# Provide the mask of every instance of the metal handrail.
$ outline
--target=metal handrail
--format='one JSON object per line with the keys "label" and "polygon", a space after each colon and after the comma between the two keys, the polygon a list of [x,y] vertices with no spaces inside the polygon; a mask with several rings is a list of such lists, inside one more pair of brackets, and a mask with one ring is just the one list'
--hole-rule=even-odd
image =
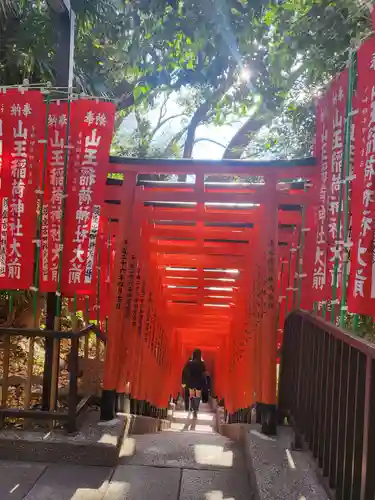
{"label": "metal handrail", "polygon": [[86,335],[93,331],[97,337],[105,343],[106,343],[107,339],[106,335],[94,324],[91,324],[86,327],[76,332],[74,331],[50,330],[47,329],[29,328],[0,327],[0,336],[5,335],[31,337],[42,337],[60,339],[65,339],[80,338]]}
{"label": "metal handrail", "polygon": [[[33,328],[28,328],[0,327],[0,338],[5,337],[19,336],[26,337],[38,337],[51,338],[57,340],[66,339],[70,339],[71,343],[70,353],[68,355],[69,363],[69,380],[68,411],[48,411],[37,409],[23,408],[25,409],[0,407],[0,429],[4,424],[5,418],[33,419],[38,420],[59,421],[66,422],[68,430],[73,433],[76,429],[76,421],[78,416],[91,398],[87,396],[77,404],[79,369],[78,365],[79,355],[79,340],[84,337],[93,332],[100,341],[105,345],[107,341],[107,337],[96,325],[91,324],[77,332],[71,331],[44,330]],[[3,379],[5,382],[9,373],[5,373]]]}
{"label": "metal handrail", "polygon": [[327,332],[362,352],[366,355],[370,355],[371,357],[375,358],[375,345],[372,343],[364,339],[354,335],[349,331],[337,326],[313,313],[302,310],[291,312],[291,314],[297,314],[303,318],[307,318],[309,322],[310,322],[319,328],[323,328]]}
{"label": "metal handrail", "polygon": [[301,436],[312,452],[330,488],[335,489],[337,499],[366,500],[375,497],[375,475],[372,470],[375,460],[375,345],[353,335],[349,332],[305,311],[294,311],[286,318],[280,372],[279,395],[279,409],[287,415],[295,428],[297,436]]}

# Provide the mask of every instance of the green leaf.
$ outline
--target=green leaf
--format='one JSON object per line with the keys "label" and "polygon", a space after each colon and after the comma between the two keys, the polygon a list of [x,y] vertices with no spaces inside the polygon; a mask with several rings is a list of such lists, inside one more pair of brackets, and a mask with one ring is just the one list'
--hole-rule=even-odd
{"label": "green leaf", "polygon": [[133,92],[134,98],[136,101],[141,95],[146,94],[147,94],[149,90],[149,87],[140,85],[139,85],[137,86],[136,86]]}
{"label": "green leaf", "polygon": [[265,24],[269,27],[270,27],[273,21],[273,16],[271,11],[269,10],[267,10],[265,14],[263,19]]}

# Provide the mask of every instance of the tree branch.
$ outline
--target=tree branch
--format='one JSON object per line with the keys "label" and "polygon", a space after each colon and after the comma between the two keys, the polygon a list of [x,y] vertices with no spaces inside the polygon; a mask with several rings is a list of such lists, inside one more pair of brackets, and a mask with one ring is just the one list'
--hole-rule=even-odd
{"label": "tree branch", "polygon": [[200,124],[207,120],[209,111],[210,111],[212,104],[218,102],[234,83],[234,77],[236,66],[233,66],[230,70],[227,78],[221,82],[217,90],[212,93],[210,97],[200,104],[192,117],[187,130],[187,135],[184,147],[183,158],[191,158],[195,139],[196,130]]}
{"label": "tree branch", "polygon": [[172,115],[163,119],[160,121],[158,123],[154,129],[152,133],[152,138],[156,133],[160,128],[161,128],[169,121],[173,119],[181,117],[187,115],[184,113],[180,113],[178,114]]}
{"label": "tree branch", "polygon": [[171,149],[173,144],[178,143],[186,132],[188,127],[186,126],[180,130],[177,134],[172,137],[172,138],[168,143],[164,151],[164,154],[168,154],[168,153]]}
{"label": "tree branch", "polygon": [[162,120],[164,119],[167,112],[166,106],[169,96],[168,94],[166,97],[165,95],[162,103],[160,107],[160,111],[158,121],[154,131],[156,131],[160,128]]}
{"label": "tree branch", "polygon": [[264,114],[258,118],[253,116],[247,120],[232,138],[225,150],[223,155],[223,159],[240,159],[243,152],[246,147],[250,141],[252,136],[256,133],[265,125],[271,120],[272,116],[271,114]]}
{"label": "tree branch", "polygon": [[194,140],[194,145],[199,142],[209,142],[219,146],[225,149],[226,147],[226,146],[219,142],[209,138],[199,138]]}

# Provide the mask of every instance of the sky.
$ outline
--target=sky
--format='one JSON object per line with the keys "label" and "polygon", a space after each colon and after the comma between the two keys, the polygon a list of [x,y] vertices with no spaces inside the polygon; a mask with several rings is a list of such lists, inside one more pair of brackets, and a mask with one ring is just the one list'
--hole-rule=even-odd
{"label": "sky", "polygon": [[[236,121],[234,124],[220,126],[210,125],[202,125],[198,127],[196,134],[196,139],[204,138],[213,140],[226,146],[235,133],[241,126],[244,119]],[[193,154],[193,158],[198,159],[210,159],[214,160],[222,158],[225,148],[211,142],[205,141],[199,141],[194,145]],[[153,141],[155,145],[165,145],[170,140],[172,136],[182,128],[183,117],[171,119],[156,135]],[[178,94],[176,93],[169,98],[166,107],[167,110],[166,117],[175,115],[182,112],[181,105],[177,102]],[[120,135],[128,136],[136,129],[136,122],[134,116],[130,114],[122,123],[120,130]],[[148,117],[153,125],[156,125],[160,112],[160,105],[157,106],[148,113]]]}

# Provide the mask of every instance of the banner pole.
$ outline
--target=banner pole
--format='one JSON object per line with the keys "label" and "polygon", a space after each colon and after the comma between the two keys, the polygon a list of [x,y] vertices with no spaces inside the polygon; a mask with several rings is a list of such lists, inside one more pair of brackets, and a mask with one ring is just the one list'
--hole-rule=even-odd
{"label": "banner pole", "polygon": [[[292,257],[292,244],[290,243],[289,253],[288,260],[287,282],[287,288],[291,287],[290,286],[291,277]],[[288,312],[288,306],[289,298],[288,293],[286,293],[285,304],[285,317],[287,316]]]}
{"label": "banner pole", "polygon": [[358,331],[359,323],[359,316],[358,314],[354,314],[353,323],[353,328],[354,332],[357,332]]}
{"label": "banner pole", "polygon": [[[344,192],[343,185],[344,181],[346,185],[345,194],[347,194],[347,186],[346,175],[347,166],[350,162],[350,126],[351,122],[350,118],[350,114],[352,103],[353,79],[352,74],[353,65],[350,58],[348,74],[348,89],[345,114],[345,127],[343,149],[343,153],[341,163],[341,168],[339,196],[339,202],[337,218],[337,226],[335,246],[336,253],[334,262],[334,266],[332,286],[332,294],[331,323],[335,323],[336,319],[335,312],[336,312],[335,308],[337,296],[339,259],[337,253],[339,249],[339,242],[341,231],[341,218],[343,210]],[[342,271],[342,287],[341,308],[346,306],[346,283],[344,283],[343,268]],[[346,227],[348,224],[348,218],[346,213],[348,200],[345,201],[344,221],[344,227],[346,218]],[[346,311],[340,311],[340,325],[342,318],[342,313]],[[346,244],[346,239],[344,235],[344,241]],[[344,249],[344,256],[345,254],[345,247]],[[345,319],[345,313],[343,317]]]}
{"label": "banner pole", "polygon": [[[55,310],[54,324],[53,327],[55,331],[60,330],[61,322],[61,286],[62,264],[64,233],[64,224],[60,223],[60,243],[58,265],[57,286],[55,294],[55,299],[53,302],[51,297],[51,305],[54,301]],[[49,401],[49,410],[52,411],[56,408],[56,402],[58,378],[60,342],[58,339],[54,339],[52,343],[51,356],[51,377]],[[70,88],[68,92],[67,111],[67,122],[64,148],[65,146],[64,163],[64,175],[63,196],[61,206],[62,221],[64,220],[64,216],[67,190],[67,176],[69,156],[69,142],[71,110],[71,91]]]}
{"label": "banner pole", "polygon": [[[298,268],[298,299],[297,306],[300,310],[301,300],[302,285],[303,261],[303,257],[305,238],[305,233],[304,231],[305,227],[306,211],[306,207],[304,204],[302,207],[301,221],[301,225],[299,238],[298,253],[297,270]],[[304,182],[304,192],[306,192],[306,186]]]}
{"label": "banner pole", "polygon": [[[340,326],[344,328],[345,324],[347,305],[347,282],[349,255],[347,247],[348,240],[349,218],[349,181],[347,180],[350,175],[351,167],[350,162],[351,140],[352,108],[352,100],[354,91],[355,75],[356,67],[355,63],[356,59],[356,52],[352,52],[349,59],[348,78],[348,95],[346,112],[344,150],[342,172],[342,181],[345,181],[345,200],[343,228],[343,235],[344,247],[343,252],[344,256],[343,260],[342,279],[342,292],[340,314]],[[345,174],[344,171],[344,165],[345,167]]]}
{"label": "banner pole", "polygon": [[[96,309],[96,319],[98,328],[100,328],[100,311],[101,289],[101,283],[100,285],[101,277],[101,256],[102,246],[102,242],[100,242],[101,244],[98,245],[97,269],[97,278]],[[104,233],[101,238],[103,242],[104,240]]]}
{"label": "banner pole", "polygon": [[[61,204],[62,221],[64,220],[66,203],[67,189],[68,183],[67,183],[69,152],[70,145],[69,144],[71,112],[71,107],[72,95],[69,91],[67,105],[67,121],[65,143],[64,166],[64,175],[63,196]],[[62,270],[63,256],[64,234],[64,224],[60,223],[60,244],[58,264],[57,289],[56,294],[56,304],[55,327],[56,331],[60,328],[61,304],[61,292]]]}
{"label": "banner pole", "polygon": [[[111,224],[112,220],[108,217],[108,223],[107,246],[107,267],[105,285],[105,291],[106,295],[105,300],[108,301],[109,299],[108,295],[109,293],[109,285],[106,285],[110,283],[111,275],[111,259],[112,245],[111,228]],[[105,331],[107,334],[108,330],[108,308],[106,308],[105,315],[104,323],[105,327]]]}
{"label": "banner pole", "polygon": [[[37,319],[38,316],[37,311],[38,307],[39,287],[40,259],[41,232],[42,228],[43,208],[43,195],[45,187],[45,183],[47,160],[48,132],[48,120],[50,100],[49,94],[46,95],[46,104],[45,127],[43,149],[43,162],[41,179],[38,174],[37,202],[36,225],[35,245],[34,256],[34,267],[33,294],[33,324],[34,328],[38,328]],[[34,348],[35,338],[30,336],[28,348],[27,369],[27,383],[25,389],[24,409],[29,409],[31,398],[32,375],[34,359]]]}
{"label": "banner pole", "polygon": [[282,287],[283,280],[284,262],[282,259],[281,263],[280,274],[280,279],[278,293],[277,309],[276,328],[277,329],[279,321],[282,304],[280,298],[282,294],[283,285]]}
{"label": "banner pole", "polygon": [[35,268],[33,288],[33,303],[34,327],[39,326],[36,324],[37,308],[37,301],[39,293],[40,254],[43,213],[43,195],[45,188],[45,183],[47,167],[48,141],[49,132],[48,129],[48,121],[50,102],[50,97],[47,93],[46,100],[46,110],[45,129],[43,149],[43,163],[41,180],[39,177],[38,188],[38,208],[36,216],[37,220],[36,227],[35,252]]}

